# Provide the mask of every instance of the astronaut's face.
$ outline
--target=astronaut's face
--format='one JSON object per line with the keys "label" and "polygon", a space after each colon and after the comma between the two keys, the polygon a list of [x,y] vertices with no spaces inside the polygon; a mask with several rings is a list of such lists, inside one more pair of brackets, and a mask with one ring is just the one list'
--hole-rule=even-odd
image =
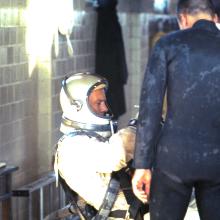
{"label": "astronaut's face", "polygon": [[106,103],[107,103],[105,92],[105,90],[103,89],[96,89],[98,90],[93,90],[89,96],[88,98],[88,102],[93,112],[101,116],[103,116],[108,112],[108,108]]}

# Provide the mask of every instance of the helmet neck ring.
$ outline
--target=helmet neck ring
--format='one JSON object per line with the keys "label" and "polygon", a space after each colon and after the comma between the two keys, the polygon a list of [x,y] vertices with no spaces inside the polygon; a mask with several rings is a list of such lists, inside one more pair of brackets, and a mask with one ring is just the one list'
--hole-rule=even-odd
{"label": "helmet neck ring", "polygon": [[65,117],[62,117],[62,123],[67,126],[70,127],[72,127],[76,129],[89,130],[95,131],[98,132],[104,132],[111,131],[111,125],[110,123],[105,125],[91,124],[84,123],[80,122],[73,121]]}

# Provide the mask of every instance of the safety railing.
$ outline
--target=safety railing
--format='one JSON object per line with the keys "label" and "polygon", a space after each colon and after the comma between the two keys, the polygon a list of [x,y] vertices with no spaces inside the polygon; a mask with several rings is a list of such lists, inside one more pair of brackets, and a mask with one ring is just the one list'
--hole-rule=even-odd
{"label": "safety railing", "polygon": [[[65,195],[60,185],[56,188],[55,184],[56,180],[54,172],[50,172],[35,181],[32,182],[17,189],[13,190],[13,196],[18,198],[21,199],[22,197],[27,199],[28,201],[28,220],[39,219],[39,220],[43,220],[45,215],[53,211],[55,207],[51,207],[53,204],[55,199],[54,197],[56,193],[56,201],[58,196],[58,203],[59,203],[57,208],[63,207],[65,204]],[[36,213],[36,208],[40,211],[36,214]],[[37,199],[36,198],[36,192],[38,192]],[[38,217],[34,216],[33,212],[38,216]],[[55,190],[57,192],[54,192],[54,188]],[[47,202],[44,201],[47,200]]]}

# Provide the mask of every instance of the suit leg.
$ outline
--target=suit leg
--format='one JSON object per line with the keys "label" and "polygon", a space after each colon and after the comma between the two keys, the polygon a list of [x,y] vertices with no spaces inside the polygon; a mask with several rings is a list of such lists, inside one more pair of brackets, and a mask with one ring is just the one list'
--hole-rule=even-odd
{"label": "suit leg", "polygon": [[199,183],[198,186],[195,187],[195,194],[197,202],[198,209],[200,216],[201,220],[219,220],[220,218],[220,182],[216,183],[209,183],[205,182],[207,183]]}
{"label": "suit leg", "polygon": [[190,200],[190,198],[192,191],[192,187],[187,186],[177,179],[167,175],[156,169],[153,173],[151,188],[151,194],[149,206],[150,208],[150,219],[153,220],[183,220]]}

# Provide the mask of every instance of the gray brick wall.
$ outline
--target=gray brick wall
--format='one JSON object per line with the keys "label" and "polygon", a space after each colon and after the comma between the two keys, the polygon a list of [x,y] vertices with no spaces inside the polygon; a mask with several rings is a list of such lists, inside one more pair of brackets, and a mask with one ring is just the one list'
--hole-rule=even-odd
{"label": "gray brick wall", "polygon": [[127,63],[128,69],[129,74],[128,81],[125,88],[127,111],[119,120],[119,126],[122,127],[127,124],[129,120],[137,114],[138,110],[135,106],[139,106],[140,93],[144,74],[149,56],[150,50],[152,46],[152,43],[158,35],[167,33],[178,28],[175,17],[169,15],[155,14],[149,13],[119,12],[119,16],[121,25],[123,30],[123,36],[125,44],[126,56]]}
{"label": "gray brick wall", "polygon": [[[52,35],[47,17],[43,18],[48,12],[49,17],[54,7],[48,8],[49,4],[35,1],[28,1],[36,7],[34,13],[28,15],[29,5],[25,0],[1,0],[0,3],[0,142],[0,160],[12,164],[19,166],[19,170],[14,174],[14,185],[17,186],[22,184],[51,169],[52,147],[56,142],[59,136],[59,119],[61,114],[58,99],[58,94],[60,90],[61,81],[65,74],[72,72],[87,71],[94,71],[94,52],[96,15],[93,9],[82,0],[74,0],[73,2],[75,11],[77,15],[77,20],[76,25],[73,29],[70,38],[75,53],[72,57],[67,54],[67,45],[65,36],[59,34],[59,55],[50,57],[54,52],[54,47],[53,36],[47,36],[49,32]],[[32,46],[37,45],[42,38],[48,41],[46,54],[35,54]],[[34,36],[31,31],[35,30],[36,37],[34,40],[29,38]],[[29,48],[27,43],[30,43]]]}
{"label": "gray brick wall", "polygon": [[[26,153],[30,152],[30,144],[28,143],[30,135],[33,128],[30,127],[32,116],[32,112],[29,110],[31,105],[33,94],[31,89],[31,81],[28,75],[28,59],[25,50],[25,27],[23,21],[22,15],[25,5],[25,1],[5,1],[0,2],[0,153],[0,160],[5,161],[9,164],[13,164],[20,167],[20,171],[15,175],[20,177],[16,178],[15,182],[22,182],[25,175],[23,168],[27,156],[30,160],[34,160],[34,154],[27,155]],[[29,170],[32,172],[32,165]]]}
{"label": "gray brick wall", "polygon": [[[144,13],[153,13],[155,12],[154,7],[154,0],[118,0],[119,4],[119,10],[123,12]],[[168,9],[169,14],[174,14],[175,12],[177,0],[169,0],[169,4]]]}
{"label": "gray brick wall", "polygon": [[[49,22],[53,20],[49,17],[42,17],[53,15],[53,4],[47,4],[52,1],[0,0],[0,161],[5,161],[6,163],[18,166],[19,170],[13,174],[13,189],[34,180],[39,176],[52,169],[52,157],[55,144],[60,136],[59,130],[61,111],[59,104],[59,93],[61,86],[61,82],[65,75],[73,72],[88,71],[94,72],[94,59],[96,14],[92,7],[88,5],[82,0],[73,0],[77,21],[71,32],[70,39],[75,53],[71,57],[67,52],[67,44],[65,36],[59,33],[59,53],[56,57],[54,52],[55,44],[53,33]],[[31,11],[28,2],[35,5],[35,11]],[[25,219],[23,215],[24,209],[19,212],[20,219]],[[18,220],[18,214],[14,212],[14,218]],[[16,210],[17,205],[16,200],[14,204]],[[40,52],[47,48],[46,52]],[[36,48],[37,53],[32,49]],[[37,31],[33,35],[32,31]]]}

